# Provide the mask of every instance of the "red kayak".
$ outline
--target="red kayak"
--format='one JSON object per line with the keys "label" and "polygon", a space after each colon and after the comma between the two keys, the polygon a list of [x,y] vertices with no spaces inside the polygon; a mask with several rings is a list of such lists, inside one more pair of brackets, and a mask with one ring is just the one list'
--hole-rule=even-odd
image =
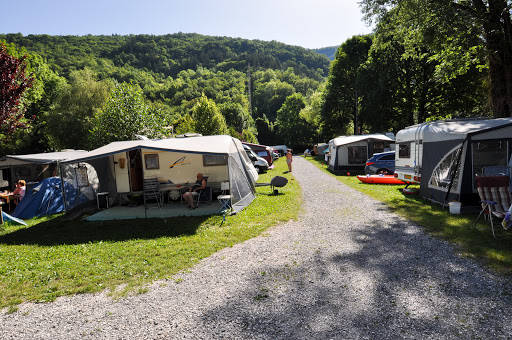
{"label": "red kayak", "polygon": [[362,182],[368,184],[407,184],[402,181],[396,178],[392,175],[358,175],[357,178]]}

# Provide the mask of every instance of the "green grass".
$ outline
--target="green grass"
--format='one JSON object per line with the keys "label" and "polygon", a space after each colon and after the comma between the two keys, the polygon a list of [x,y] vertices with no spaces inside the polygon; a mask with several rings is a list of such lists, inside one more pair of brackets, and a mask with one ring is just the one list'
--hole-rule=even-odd
{"label": "green grass", "polygon": [[328,170],[324,161],[319,158],[306,157],[306,159],[327,173],[353,188],[369,196],[386,204],[390,210],[418,224],[431,234],[457,244],[460,251],[463,255],[481,260],[490,267],[506,275],[512,275],[512,231],[504,231],[501,226],[501,221],[495,220],[496,239],[493,237],[490,228],[490,224],[481,217],[477,226],[473,228],[474,223],[478,214],[466,214],[456,215],[450,214],[447,208],[443,209],[441,205],[433,203],[416,195],[407,195],[400,192],[406,185],[371,185],[362,183],[354,176],[335,175]]}
{"label": "green grass", "polygon": [[146,292],[145,286],[155,280],[169,279],[180,283],[180,279],[172,276],[192,266],[202,259],[220,250],[259,235],[271,226],[297,217],[302,205],[302,191],[291,174],[286,173],[286,162],[281,159],[275,162],[276,168],[260,176],[259,182],[269,182],[272,176],[279,175],[289,178],[289,184],[279,190],[279,195],[271,195],[270,187],[257,188],[258,195],[251,205],[236,215],[227,217],[224,223],[221,216],[201,217],[183,217],[165,220],[159,219],[88,222],[80,220],[62,221],[62,215],[27,220],[29,227],[8,224],[0,225],[0,307],[12,307],[24,301],[51,302],[58,296],[101,291],[107,289],[116,296]]}

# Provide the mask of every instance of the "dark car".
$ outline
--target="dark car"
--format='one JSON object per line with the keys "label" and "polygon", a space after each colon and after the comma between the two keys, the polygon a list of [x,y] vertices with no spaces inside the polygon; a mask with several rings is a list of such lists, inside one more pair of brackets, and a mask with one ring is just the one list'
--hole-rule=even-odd
{"label": "dark car", "polygon": [[387,151],[389,152],[378,153],[374,154],[371,158],[367,160],[365,168],[365,174],[376,174],[393,175],[395,168],[395,151]]}

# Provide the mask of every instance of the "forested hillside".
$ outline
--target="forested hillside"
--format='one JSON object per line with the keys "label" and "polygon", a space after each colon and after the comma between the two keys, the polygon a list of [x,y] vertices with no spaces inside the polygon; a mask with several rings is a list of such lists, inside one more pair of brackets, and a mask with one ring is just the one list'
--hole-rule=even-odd
{"label": "forested hillside", "polygon": [[[24,97],[27,120],[32,128],[18,131],[2,148],[1,153],[36,152],[72,148],[88,149],[110,141],[97,137],[102,129],[97,125],[108,122],[108,117],[122,116],[126,110],[109,105],[114,96],[120,96],[128,106],[131,99],[136,101],[139,119],[135,127],[122,126],[106,127],[112,131],[110,139],[127,138],[125,131],[143,132],[152,137],[160,137],[176,132],[228,133],[245,140],[270,144],[284,143],[277,131],[278,112],[288,96],[298,93],[308,99],[326,79],[330,63],[328,58],[310,50],[280,43],[179,33],[170,35],[56,36],[40,35],[0,34],[0,41],[6,42],[10,54],[18,57],[28,52],[28,70],[35,78],[34,85]],[[214,116],[223,117],[217,131],[200,131],[194,122]],[[210,111],[198,112],[197,105]],[[312,131],[304,142],[311,140]]]}
{"label": "forested hillside", "polygon": [[318,53],[327,56],[330,60],[334,60],[335,58],[335,54],[339,47],[340,46],[332,46],[331,47],[327,47],[316,49],[314,49],[312,50]]}
{"label": "forested hillside", "polygon": [[0,39],[26,48],[28,52],[34,52],[47,59],[53,70],[64,76],[68,76],[71,71],[88,67],[99,70],[106,68],[101,63],[108,60],[115,67],[130,67],[147,70],[156,77],[176,77],[180,71],[190,69],[194,70],[200,67],[225,71],[232,69],[246,72],[248,63],[257,68],[285,70],[289,67],[293,67],[296,74],[319,80],[327,75],[329,60],[318,54],[297,46],[291,46],[276,42],[268,42],[235,38],[205,36],[197,34],[179,33],[159,36],[151,35],[74,36],[24,35],[18,34],[0,34]]}
{"label": "forested hillside", "polygon": [[[46,151],[67,148],[92,148],[111,141],[135,138],[135,134],[162,137],[175,133],[229,134],[244,140],[270,145],[284,143],[299,150],[316,142],[325,142],[338,135],[398,131],[406,126],[431,120],[477,116],[510,117],[512,113],[512,46],[509,42],[512,31],[510,23],[511,11],[504,1],[473,2],[406,0],[398,2],[390,0],[361,0],[362,8],[368,19],[375,20],[375,29],[373,34],[353,37],[342,43],[334,54],[334,61],[312,50],[271,42],[203,36],[195,34],[108,36],[23,36],[19,34],[0,35],[8,44],[1,46],[0,80],[13,79],[0,93],[0,154]],[[335,48],[321,52],[333,53]]]}

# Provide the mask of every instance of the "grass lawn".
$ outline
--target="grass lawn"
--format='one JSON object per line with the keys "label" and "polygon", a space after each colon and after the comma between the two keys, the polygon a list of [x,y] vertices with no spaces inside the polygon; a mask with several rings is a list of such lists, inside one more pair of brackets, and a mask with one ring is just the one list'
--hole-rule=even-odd
{"label": "grass lawn", "polygon": [[490,224],[481,217],[476,228],[472,228],[478,214],[466,214],[456,215],[450,214],[447,208],[443,209],[441,205],[433,203],[416,195],[404,195],[401,191],[406,185],[379,185],[363,184],[354,176],[345,176],[332,174],[320,158],[307,157],[307,159],[319,168],[333,176],[342,182],[366,194],[371,197],[384,203],[394,212],[418,224],[431,234],[452,242],[458,245],[461,253],[466,256],[476,258],[503,274],[512,275],[512,231],[504,231],[501,225],[501,221],[495,220],[496,239],[492,235]]}
{"label": "grass lawn", "polygon": [[224,223],[221,216],[168,218],[166,222],[162,219],[149,219],[91,222],[79,220],[62,221],[62,215],[26,220],[30,227],[8,224],[0,225],[0,307],[10,306],[9,311],[15,311],[17,304],[26,301],[46,302],[54,300],[58,296],[101,291],[107,289],[119,296],[129,293],[145,292],[144,286],[154,280],[170,278],[223,248],[228,247],[259,235],[269,227],[297,217],[302,205],[302,192],[292,175],[285,172],[287,166],[284,158],[276,161],[274,169],[260,175],[259,182],[270,182],[271,177],[278,175],[289,178],[289,184],[279,190],[279,195],[271,195],[270,187],[257,188],[257,196],[251,205],[236,215],[227,217]]}

